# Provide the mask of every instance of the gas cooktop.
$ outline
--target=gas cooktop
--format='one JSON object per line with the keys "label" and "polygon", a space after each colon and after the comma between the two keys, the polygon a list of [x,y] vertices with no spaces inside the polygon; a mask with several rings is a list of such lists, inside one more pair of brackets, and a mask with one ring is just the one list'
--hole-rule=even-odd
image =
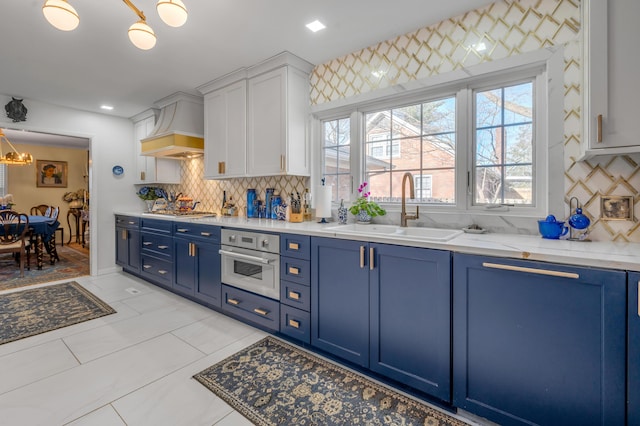
{"label": "gas cooktop", "polygon": [[147,215],[151,216],[156,215],[167,217],[216,217],[216,212],[211,212],[192,210],[179,211],[163,210],[159,210],[153,212],[143,213],[143,215]]}

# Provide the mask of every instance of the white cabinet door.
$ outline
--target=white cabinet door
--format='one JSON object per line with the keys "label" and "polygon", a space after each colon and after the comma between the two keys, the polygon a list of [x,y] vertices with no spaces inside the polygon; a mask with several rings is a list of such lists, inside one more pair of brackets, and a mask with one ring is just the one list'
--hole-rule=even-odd
{"label": "white cabinet door", "polygon": [[181,179],[180,170],[180,161],[171,159],[162,158],[158,158],[141,155],[141,145],[140,140],[146,138],[151,132],[155,125],[155,115],[134,123],[135,140],[136,146],[136,184],[164,183],[171,184],[179,184]]}
{"label": "white cabinet door", "polygon": [[242,80],[224,88],[206,94],[204,98],[205,122],[205,152],[204,161],[205,169],[204,178],[224,178],[244,176],[246,172],[246,80]]}
{"label": "white cabinet door", "polygon": [[640,66],[640,57],[637,44],[640,39],[640,27],[637,22],[640,12],[640,3],[636,0],[590,0],[584,2],[585,44],[585,137],[586,156],[640,152],[640,143],[635,126],[637,117],[637,103],[640,98],[640,86],[636,74]]}
{"label": "white cabinet door", "polygon": [[248,86],[248,122],[247,145],[247,175],[252,176],[264,176],[284,174],[310,175],[309,154],[307,135],[307,127],[309,108],[309,90],[308,75],[288,66],[284,66],[249,79]]}

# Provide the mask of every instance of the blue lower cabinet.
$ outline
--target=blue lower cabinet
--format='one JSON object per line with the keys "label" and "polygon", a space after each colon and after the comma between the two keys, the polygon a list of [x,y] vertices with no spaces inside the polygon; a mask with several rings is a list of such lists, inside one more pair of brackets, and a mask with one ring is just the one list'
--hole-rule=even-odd
{"label": "blue lower cabinet", "polygon": [[450,296],[451,288],[451,254],[445,251],[370,243],[369,254],[374,259],[370,269],[371,298],[370,365],[371,370],[437,397],[444,401],[451,402],[450,370],[451,320]]}
{"label": "blue lower cabinet", "polygon": [[230,315],[249,322],[261,327],[266,330],[278,332],[280,324],[280,305],[278,301],[271,299],[230,286],[222,284],[222,296],[221,307],[224,312]]}
{"label": "blue lower cabinet", "polygon": [[196,279],[196,258],[193,254],[193,243],[191,240],[174,238],[173,245],[174,243],[175,269],[173,288],[176,291],[193,297]]}
{"label": "blue lower cabinet", "polygon": [[627,425],[640,425],[640,273],[629,273],[628,282],[628,349],[627,406]]}
{"label": "blue lower cabinet", "polygon": [[212,306],[221,307],[221,280],[219,244],[199,241],[192,239],[175,237],[174,242],[175,268],[173,287],[175,291],[195,298]]}
{"label": "blue lower cabinet", "polygon": [[310,343],[310,335],[311,331],[310,326],[310,312],[305,311],[282,304],[280,306],[280,332],[283,334],[308,344]]}
{"label": "blue lower cabinet", "polygon": [[140,233],[137,227],[131,228],[116,226],[116,264],[122,266],[125,271],[131,272],[136,274],[140,273]]}
{"label": "blue lower cabinet", "polygon": [[626,297],[626,272],[564,266],[538,262],[455,254],[453,264],[453,405],[503,425],[625,425]]}
{"label": "blue lower cabinet", "polygon": [[311,342],[313,346],[361,366],[368,367],[369,361],[369,270],[364,259],[367,243],[318,237],[312,237],[311,248],[311,317],[312,321],[311,334]]}
{"label": "blue lower cabinet", "polygon": [[172,289],[173,277],[173,262],[164,258],[155,257],[144,253],[141,256],[141,270],[140,274],[142,278],[152,282],[168,289]]}

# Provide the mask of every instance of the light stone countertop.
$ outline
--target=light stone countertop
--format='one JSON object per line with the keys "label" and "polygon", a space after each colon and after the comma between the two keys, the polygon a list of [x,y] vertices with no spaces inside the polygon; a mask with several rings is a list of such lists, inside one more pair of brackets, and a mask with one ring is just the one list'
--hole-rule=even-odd
{"label": "light stone countertop", "polygon": [[489,233],[483,234],[469,234],[463,233],[445,242],[423,240],[404,235],[358,235],[338,233],[330,228],[341,226],[336,222],[322,224],[314,222],[293,223],[282,221],[263,219],[247,219],[243,217],[206,217],[200,218],[178,217],[167,217],[160,215],[126,212],[114,212],[120,214],[138,217],[203,224],[208,224],[232,228],[283,233],[291,233],[363,241],[447,250],[462,253],[541,261],[582,266],[636,271],[640,271],[640,243],[612,242],[590,242],[544,239],[539,236]]}

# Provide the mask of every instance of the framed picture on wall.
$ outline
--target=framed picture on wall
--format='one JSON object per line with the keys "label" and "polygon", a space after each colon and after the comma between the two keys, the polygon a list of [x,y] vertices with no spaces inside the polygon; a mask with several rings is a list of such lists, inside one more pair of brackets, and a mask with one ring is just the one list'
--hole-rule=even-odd
{"label": "framed picture on wall", "polygon": [[37,187],[66,188],[68,184],[68,165],[66,161],[36,160],[36,183]]}

